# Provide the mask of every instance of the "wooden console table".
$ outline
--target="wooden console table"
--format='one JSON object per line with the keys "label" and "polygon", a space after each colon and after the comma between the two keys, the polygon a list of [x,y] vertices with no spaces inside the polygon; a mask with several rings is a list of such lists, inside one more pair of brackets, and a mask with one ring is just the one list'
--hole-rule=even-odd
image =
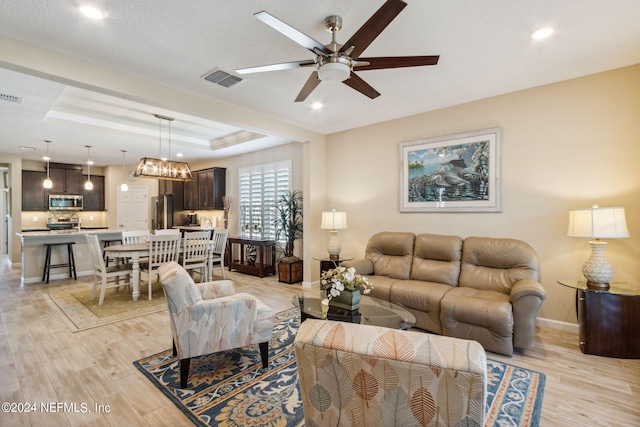
{"label": "wooden console table", "polygon": [[275,274],[276,256],[276,244],[275,240],[262,240],[238,238],[227,238],[228,245],[229,261],[228,266],[229,270],[235,270],[239,272],[262,277],[269,274]]}

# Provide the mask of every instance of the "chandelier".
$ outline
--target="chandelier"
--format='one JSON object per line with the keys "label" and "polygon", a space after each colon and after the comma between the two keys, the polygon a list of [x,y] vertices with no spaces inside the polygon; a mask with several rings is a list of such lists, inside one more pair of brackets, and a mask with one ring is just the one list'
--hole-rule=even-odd
{"label": "chandelier", "polygon": [[[160,149],[158,158],[147,157],[141,158],[135,172],[135,177],[152,178],[162,180],[182,181],[183,182],[195,180],[194,179],[189,166],[186,162],[173,161],[170,159],[171,153],[171,123],[174,119],[170,117],[154,114],[159,121],[159,143]],[[168,127],[169,157],[162,157],[162,122],[167,121]]]}

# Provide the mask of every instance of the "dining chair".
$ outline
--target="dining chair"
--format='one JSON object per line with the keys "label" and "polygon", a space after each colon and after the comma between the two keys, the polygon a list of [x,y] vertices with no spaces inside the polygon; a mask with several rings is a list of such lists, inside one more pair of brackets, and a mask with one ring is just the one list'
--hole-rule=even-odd
{"label": "dining chair", "polygon": [[[122,244],[137,244],[148,243],[150,234],[148,230],[122,230]],[[121,262],[127,263],[130,260],[123,258]],[[146,257],[139,260],[142,262],[147,261]]]}
{"label": "dining chair", "polygon": [[179,251],[181,238],[180,233],[171,233],[169,234],[153,234],[149,236],[149,256],[148,260],[140,264],[140,270],[147,273],[148,283],[148,295],[150,301],[152,298],[152,285],[154,277],[158,274],[158,267],[164,263],[178,260]]}
{"label": "dining chair", "polygon": [[222,277],[225,279],[224,262],[225,251],[227,245],[228,229],[224,228],[215,228],[213,234],[211,252],[209,255],[210,259],[209,266],[210,270],[209,272],[210,278],[213,278],[213,274],[214,270],[213,266],[217,263],[220,267]]}
{"label": "dining chair", "polygon": [[199,268],[201,282],[205,281],[207,270],[208,252],[210,244],[210,232],[206,231],[200,232],[186,232],[184,235],[182,247],[181,263],[184,269],[188,271],[191,270],[197,271]]}
{"label": "dining chair", "polygon": [[158,229],[154,231],[155,236],[156,235],[163,235],[176,234],[180,234],[180,230],[178,229]]}
{"label": "dining chair", "polygon": [[122,231],[123,244],[130,244],[147,243],[149,240],[149,230],[128,230],[126,231]]}
{"label": "dining chair", "polygon": [[[97,235],[87,234],[86,238],[91,259],[93,264],[94,276],[93,286],[91,296],[91,301],[95,298],[98,282],[98,275],[101,279],[101,288],[99,301],[99,305],[103,304],[106,291],[107,288],[118,288],[121,286],[129,286],[131,283],[132,268],[130,264],[118,264],[106,267],[103,252]],[[125,276],[127,283],[120,283],[118,278]],[[110,286],[109,279],[113,279]]]}

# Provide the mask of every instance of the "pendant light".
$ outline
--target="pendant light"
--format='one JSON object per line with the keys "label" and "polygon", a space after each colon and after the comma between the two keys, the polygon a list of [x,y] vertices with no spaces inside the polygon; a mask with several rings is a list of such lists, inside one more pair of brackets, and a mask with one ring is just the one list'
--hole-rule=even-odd
{"label": "pendant light", "polygon": [[125,155],[125,153],[128,151],[124,150],[121,150],[123,159],[123,181],[120,188],[122,192],[127,192],[128,190],[128,186],[125,181],[126,177]]}
{"label": "pendant light", "polygon": [[169,158],[162,157],[162,121],[167,121],[169,130],[169,147],[171,147],[171,123],[174,119],[170,117],[163,116],[158,114],[153,114],[159,121],[159,138],[160,152],[158,158],[145,157],[140,159],[135,172],[136,177],[160,179],[162,180],[183,181],[181,182],[193,181],[194,179],[189,166],[187,162],[171,161],[169,152]]}
{"label": "pendant light", "polygon": [[90,150],[91,146],[85,145],[87,149],[87,154],[88,174],[88,178],[86,182],[85,183],[84,188],[87,190],[91,190],[93,189],[93,185],[91,181],[91,174],[90,176],[91,170],[91,166],[93,163],[90,159]]}
{"label": "pendant light", "polygon": [[43,182],[43,187],[46,189],[51,189],[53,185],[49,175],[49,163],[50,159],[49,154],[49,144],[52,142],[49,140],[45,140],[45,141],[47,145],[47,151],[46,156],[43,157],[43,160],[46,160],[47,164],[47,177]]}

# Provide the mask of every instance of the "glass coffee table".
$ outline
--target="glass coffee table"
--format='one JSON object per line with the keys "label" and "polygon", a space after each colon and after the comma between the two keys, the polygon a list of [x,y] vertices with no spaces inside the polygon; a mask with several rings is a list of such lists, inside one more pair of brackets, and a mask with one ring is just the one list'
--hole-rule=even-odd
{"label": "glass coffee table", "polygon": [[358,309],[354,310],[347,310],[335,307],[329,305],[324,291],[307,291],[293,296],[291,303],[301,311],[301,321],[311,318],[381,326],[397,329],[408,329],[415,325],[415,317],[409,311],[398,305],[366,295],[362,295]]}

